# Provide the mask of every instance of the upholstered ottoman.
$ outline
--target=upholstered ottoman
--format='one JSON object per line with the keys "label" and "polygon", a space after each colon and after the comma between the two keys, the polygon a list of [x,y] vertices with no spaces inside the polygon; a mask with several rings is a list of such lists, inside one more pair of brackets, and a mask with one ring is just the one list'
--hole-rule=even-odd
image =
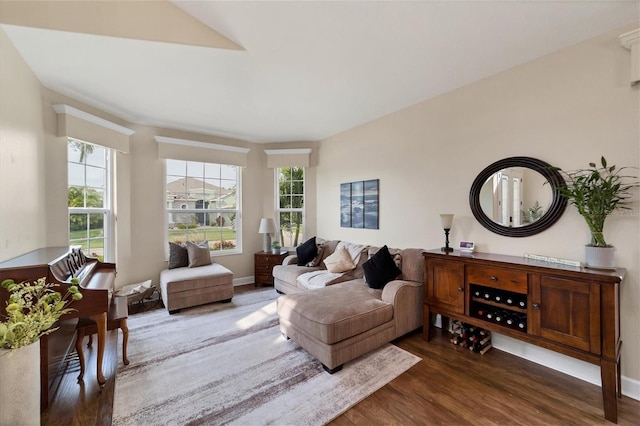
{"label": "upholstered ottoman", "polygon": [[360,281],[336,284],[325,288],[280,296],[277,302],[277,309],[282,334],[296,342],[321,362],[325,370],[332,373],[340,370],[345,362],[352,360],[392,340],[395,336],[394,308],[392,304],[381,299],[381,290],[371,289]]}
{"label": "upholstered ottoman", "polygon": [[219,301],[230,302],[234,294],[233,285],[233,273],[222,265],[215,263],[208,265],[191,268],[185,267],[163,270],[160,275],[160,291],[164,305],[171,315],[181,310],[180,309]]}

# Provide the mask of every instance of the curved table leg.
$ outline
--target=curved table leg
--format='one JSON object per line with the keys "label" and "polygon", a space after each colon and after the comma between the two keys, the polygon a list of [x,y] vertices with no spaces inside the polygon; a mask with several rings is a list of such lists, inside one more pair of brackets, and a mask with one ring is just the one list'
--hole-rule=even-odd
{"label": "curved table leg", "polygon": [[107,327],[107,314],[108,313],[104,312],[90,317],[96,323],[97,327],[98,340],[97,363],[97,378],[98,384],[102,387],[106,383],[106,379],[103,373],[102,365],[103,361]]}
{"label": "curved table leg", "polygon": [[81,381],[83,378],[85,370],[85,362],[83,350],[82,346],[82,342],[84,338],[84,331],[81,327],[77,332],[76,341],[75,345],[77,354],[79,359],[80,367],[80,373],[77,380]]}

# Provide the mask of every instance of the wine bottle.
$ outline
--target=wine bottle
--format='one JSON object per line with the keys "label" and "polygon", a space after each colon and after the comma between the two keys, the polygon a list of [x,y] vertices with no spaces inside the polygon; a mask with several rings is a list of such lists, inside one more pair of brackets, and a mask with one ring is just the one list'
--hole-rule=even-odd
{"label": "wine bottle", "polygon": [[494,294],[493,300],[498,303],[504,303],[504,298],[505,298],[503,293],[499,291],[496,291]]}
{"label": "wine bottle", "polygon": [[525,309],[527,308],[527,303],[526,296],[521,296],[523,297],[518,298],[517,306],[520,308]]}
{"label": "wine bottle", "polygon": [[483,297],[482,296],[482,291],[480,289],[476,288],[473,293],[474,297],[479,298]]}
{"label": "wine bottle", "polygon": [[507,305],[512,306],[516,304],[516,300],[514,296],[512,294],[508,294],[505,298],[504,300]]}
{"label": "wine bottle", "polygon": [[483,293],[483,295],[484,299],[488,300],[492,300],[493,299],[493,295],[491,291],[489,290],[485,290]]}
{"label": "wine bottle", "polygon": [[495,314],[494,318],[495,322],[499,323],[503,323],[505,319],[506,315],[507,314],[503,311],[497,311]]}
{"label": "wine bottle", "polygon": [[488,320],[493,321],[495,317],[495,311],[493,310],[487,310],[486,315],[485,313],[485,318]]}
{"label": "wine bottle", "polygon": [[526,315],[522,315],[517,323],[517,327],[522,330],[526,330],[527,328],[527,319]]}
{"label": "wine bottle", "polygon": [[509,326],[516,326],[517,322],[518,320],[519,322],[519,315],[515,313],[510,313],[505,319],[505,323]]}

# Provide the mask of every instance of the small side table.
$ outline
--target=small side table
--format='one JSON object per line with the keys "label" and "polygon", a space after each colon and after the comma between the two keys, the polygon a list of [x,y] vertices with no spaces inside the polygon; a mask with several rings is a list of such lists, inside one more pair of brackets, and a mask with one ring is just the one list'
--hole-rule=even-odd
{"label": "small side table", "polygon": [[278,254],[274,254],[270,252],[261,251],[254,254],[254,266],[255,288],[260,284],[274,285],[274,279],[272,273],[273,267],[282,263],[289,253],[285,251]]}

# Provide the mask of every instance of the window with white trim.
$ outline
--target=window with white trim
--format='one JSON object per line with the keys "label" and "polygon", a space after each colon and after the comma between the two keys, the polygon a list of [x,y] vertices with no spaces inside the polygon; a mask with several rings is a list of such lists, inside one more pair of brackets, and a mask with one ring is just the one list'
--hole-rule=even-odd
{"label": "window with white trim", "polygon": [[166,159],[166,207],[169,242],[182,243],[189,241],[199,243],[207,241],[211,251],[219,253],[239,253],[241,249],[241,219],[240,201],[241,197],[241,170],[240,166],[179,160]]}
{"label": "window with white trim", "polygon": [[276,212],[277,224],[279,232],[278,240],[283,247],[295,247],[305,241],[304,220],[304,191],[305,185],[304,180],[305,172],[304,167],[293,167],[286,167],[276,168],[276,195],[277,193]]}
{"label": "window with white trim", "polygon": [[114,249],[112,201],[112,189],[113,151],[108,148],[69,138],[68,145],[68,203],[69,245],[81,245],[84,253],[88,256],[110,262],[114,261]]}

